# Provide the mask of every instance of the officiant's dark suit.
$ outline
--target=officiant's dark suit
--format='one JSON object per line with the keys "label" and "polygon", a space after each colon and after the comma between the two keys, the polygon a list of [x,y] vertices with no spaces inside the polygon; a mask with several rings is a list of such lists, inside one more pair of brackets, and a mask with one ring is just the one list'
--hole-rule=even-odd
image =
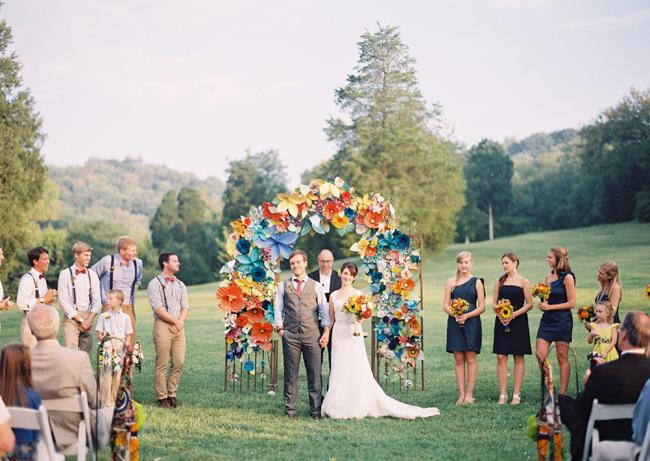
{"label": "officiant's dark suit", "polygon": [[[330,277],[329,291],[325,290],[325,295],[328,303],[331,292],[335,291],[341,288],[342,284],[340,277],[337,271],[332,270]],[[308,277],[313,280],[320,284],[321,283],[320,270],[316,270],[308,274]],[[332,330],[330,330],[330,340],[327,347],[328,355],[329,370],[331,371],[331,338]],[[321,362],[324,355],[323,353],[321,357]],[[325,286],[324,289],[328,289]],[[322,335],[322,328],[321,333]]]}

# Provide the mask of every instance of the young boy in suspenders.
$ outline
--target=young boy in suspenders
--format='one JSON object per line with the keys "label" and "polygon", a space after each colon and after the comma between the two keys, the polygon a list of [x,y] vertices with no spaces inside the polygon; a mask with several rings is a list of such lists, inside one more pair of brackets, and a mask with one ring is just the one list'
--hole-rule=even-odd
{"label": "young boy in suspenders", "polygon": [[28,272],[21,277],[19,284],[16,303],[23,312],[24,316],[21,322],[20,333],[21,343],[29,347],[34,347],[38,341],[33,335],[27,321],[27,315],[33,306],[38,303],[42,303],[50,305],[55,301],[57,293],[53,288],[48,290],[45,275],[49,267],[50,260],[48,251],[43,247],[40,246],[30,250],[27,254],[27,258],[31,268]]}
{"label": "young boy in suspenders", "polygon": [[121,310],[124,293],[120,290],[108,290],[106,304],[107,310],[100,315],[96,328],[97,339],[103,342],[105,360],[98,372],[100,376],[100,397],[101,407],[114,406],[124,366],[124,358],[127,351],[132,351],[134,337],[130,317]]}
{"label": "young boy in suspenders", "polygon": [[[189,305],[186,287],[175,275],[180,269],[180,263],[176,254],[172,253],[162,253],[159,257],[159,264],[163,272],[149,282],[147,290],[148,299],[153,311],[154,319],[153,338],[156,354],[154,388],[158,404],[164,408],[176,408],[178,403],[176,398],[185,359],[186,343],[184,323],[189,311]],[[171,369],[168,376],[169,361],[171,361]]]}
{"label": "young boy in suspenders", "polygon": [[130,317],[132,325],[134,338],[136,337],[136,319],[134,302],[136,288],[141,283],[143,267],[142,260],[137,258],[137,250],[136,241],[132,238],[128,236],[122,236],[117,239],[116,247],[118,253],[104,256],[91,268],[99,275],[102,302],[104,306],[103,310],[107,311],[106,302],[106,297],[109,290],[116,289],[121,290],[124,296],[124,303],[121,310]]}
{"label": "young boy in suspenders", "polygon": [[71,249],[75,260],[74,264],[61,272],[58,281],[58,301],[65,314],[64,329],[64,346],[69,348],[82,350],[90,355],[92,348],[92,330],[94,317],[101,312],[101,304],[100,283],[97,274],[88,268],[92,253],[92,248],[84,242],[76,242]]}

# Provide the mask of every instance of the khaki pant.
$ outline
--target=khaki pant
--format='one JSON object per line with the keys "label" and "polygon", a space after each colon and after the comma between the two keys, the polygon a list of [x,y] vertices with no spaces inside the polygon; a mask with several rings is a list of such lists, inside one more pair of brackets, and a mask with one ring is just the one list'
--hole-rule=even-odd
{"label": "khaki pant", "polygon": [[[176,396],[180,381],[185,359],[186,341],[184,329],[177,333],[173,333],[169,331],[170,324],[158,319],[154,321],[153,334],[153,338],[156,354],[156,360],[154,386],[155,393],[158,400]],[[171,360],[171,371],[167,377],[170,358]]]}
{"label": "khaki pant", "polygon": [[[90,355],[92,348],[93,328],[85,332],[80,330],[80,325],[75,321],[66,317],[64,323],[64,345],[65,347],[77,350],[82,350]],[[91,312],[78,311],[78,315],[84,320],[88,318],[91,314]]]}
{"label": "khaki pant", "polygon": [[[115,372],[114,370],[113,363],[101,365],[100,371],[98,370],[100,378],[100,394],[100,407],[102,408],[115,405],[116,398],[119,387],[122,374],[122,370]],[[120,358],[122,365],[124,360],[125,352],[124,346],[120,340],[111,340],[106,341],[104,344],[105,349],[110,354],[114,350]]]}
{"label": "khaki pant", "polygon": [[[123,304],[121,307],[122,312],[128,315],[131,320],[131,324],[133,332],[133,340],[132,344],[135,344],[136,336],[136,318],[134,306],[126,304]],[[105,312],[110,310],[109,306],[104,305],[101,312]]]}
{"label": "khaki pant", "polygon": [[20,338],[22,344],[31,348],[35,347],[37,343],[37,339],[32,333],[29,325],[27,319],[26,313],[21,321],[20,330]]}

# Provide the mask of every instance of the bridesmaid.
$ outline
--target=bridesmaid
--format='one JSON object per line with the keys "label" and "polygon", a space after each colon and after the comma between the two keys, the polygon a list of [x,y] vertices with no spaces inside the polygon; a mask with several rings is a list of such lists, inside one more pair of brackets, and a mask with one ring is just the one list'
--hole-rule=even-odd
{"label": "bridesmaid", "polygon": [[[456,380],[459,394],[456,404],[474,404],[473,393],[477,377],[477,354],[481,351],[482,331],[480,316],[485,310],[485,292],[482,280],[472,275],[472,257],[470,252],[462,251],[456,256],[456,276],[448,279],[445,285],[443,309],[449,316],[447,324],[447,341],[446,350],[454,355]],[[452,316],[450,308],[451,300],[457,298],[462,298],[470,304],[469,311],[456,318]]]}
{"label": "bridesmaid", "polygon": [[[497,375],[500,394],[498,404],[502,405],[507,402],[508,360],[508,355],[512,355],[514,360],[514,389],[511,404],[518,405],[521,401],[520,394],[524,376],[524,355],[532,355],[527,312],[532,308],[532,290],[529,280],[516,273],[520,262],[517,255],[513,252],[506,252],[501,259],[501,263],[504,273],[497,281],[494,288],[493,303],[495,308],[500,299],[508,299],[513,307],[512,317],[505,321],[501,321],[498,316],[495,317],[493,353],[497,354]],[[506,324],[509,328],[510,332],[505,331]]]}
{"label": "bridesmaid", "polygon": [[546,283],[550,284],[550,296],[547,302],[540,302],[538,306],[543,312],[537,333],[536,350],[536,356],[540,365],[547,356],[552,342],[556,343],[556,355],[560,369],[560,394],[566,394],[570,376],[570,365],[568,357],[569,344],[572,340],[573,319],[571,313],[576,304],[576,288],[575,276],[570,268],[567,248],[555,247],[550,249],[547,255],[547,262],[552,272],[546,276]]}
{"label": "bridesmaid", "polygon": [[614,318],[613,323],[620,323],[620,317],[619,310],[623,292],[622,291],[622,285],[620,281],[619,269],[617,265],[614,261],[608,260],[600,264],[597,274],[597,279],[600,289],[595,298],[595,303],[598,304],[604,301],[609,301],[614,309]]}

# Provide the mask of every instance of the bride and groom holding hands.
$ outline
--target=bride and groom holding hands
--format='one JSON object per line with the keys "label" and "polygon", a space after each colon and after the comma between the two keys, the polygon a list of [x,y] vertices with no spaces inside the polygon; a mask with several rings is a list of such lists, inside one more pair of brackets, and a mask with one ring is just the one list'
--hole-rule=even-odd
{"label": "bride and groom holding hands", "polygon": [[[333,261],[331,252],[324,250],[319,257],[319,262],[325,273],[307,275],[307,254],[300,250],[295,250],[289,257],[292,277],[278,285],[275,306],[275,327],[282,339],[284,375],[284,398],[285,412],[290,419],[296,418],[297,383],[302,354],[307,374],[311,418],[318,419],[322,416],[338,419],[390,416],[409,419],[439,415],[438,408],[422,408],[402,403],[386,395],[374,378],[366,353],[363,336],[354,336],[356,319],[342,309],[348,298],[362,293],[353,286],[358,269],[354,263],[344,263],[340,272],[340,289],[337,275],[332,271],[327,281],[327,263],[330,268]],[[330,342],[331,337],[329,388],[323,401],[322,395],[322,351]],[[325,288],[330,288],[327,294]]]}

